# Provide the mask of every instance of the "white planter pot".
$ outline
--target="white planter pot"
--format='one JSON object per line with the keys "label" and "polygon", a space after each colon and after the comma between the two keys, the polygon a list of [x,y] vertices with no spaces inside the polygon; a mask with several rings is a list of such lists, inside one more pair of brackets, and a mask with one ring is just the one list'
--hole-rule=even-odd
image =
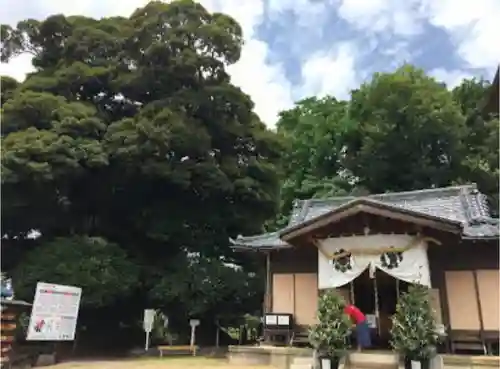
{"label": "white planter pot", "polygon": [[421,369],[421,362],[419,361],[413,361],[412,359],[411,364],[411,369]]}
{"label": "white planter pot", "polygon": [[323,356],[319,358],[320,368],[321,369],[338,369],[340,364],[340,359],[338,358],[332,358]]}
{"label": "white planter pot", "polygon": [[330,358],[328,358],[322,357],[324,358],[320,358],[320,368],[323,369],[335,369],[337,368],[332,368],[332,363]]}

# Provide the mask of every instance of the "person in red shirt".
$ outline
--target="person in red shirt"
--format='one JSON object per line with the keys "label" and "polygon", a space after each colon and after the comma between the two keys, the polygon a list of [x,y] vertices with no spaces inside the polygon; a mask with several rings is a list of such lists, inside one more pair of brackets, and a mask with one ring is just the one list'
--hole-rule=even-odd
{"label": "person in red shirt", "polygon": [[366,317],[359,308],[352,304],[347,304],[343,311],[347,314],[351,320],[356,326],[355,330],[356,334],[356,339],[358,348],[358,352],[363,348],[371,347],[371,341],[370,330],[367,322]]}

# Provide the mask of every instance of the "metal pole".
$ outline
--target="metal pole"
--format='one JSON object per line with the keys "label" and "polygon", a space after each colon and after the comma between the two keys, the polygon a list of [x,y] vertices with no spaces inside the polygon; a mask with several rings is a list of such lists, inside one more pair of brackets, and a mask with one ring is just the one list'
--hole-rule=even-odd
{"label": "metal pole", "polygon": [[191,326],[191,331],[190,346],[192,351],[192,355],[194,356],[196,355],[195,350],[195,331],[196,327],[195,326]]}
{"label": "metal pole", "polygon": [[216,348],[219,348],[219,344],[220,330],[218,320],[216,322]]}
{"label": "metal pole", "polygon": [[148,351],[149,347],[149,334],[150,334],[147,330],[146,332],[145,348],[145,351]]}

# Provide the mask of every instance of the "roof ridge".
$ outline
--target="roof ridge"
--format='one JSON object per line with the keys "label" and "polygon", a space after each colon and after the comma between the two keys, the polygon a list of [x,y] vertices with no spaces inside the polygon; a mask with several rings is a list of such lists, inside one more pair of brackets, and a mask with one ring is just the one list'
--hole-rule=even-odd
{"label": "roof ridge", "polygon": [[474,182],[470,184],[454,186],[442,187],[427,189],[413,190],[409,191],[395,192],[391,192],[374,194],[359,196],[345,196],[331,197],[319,199],[308,199],[302,200],[298,199],[296,200],[297,204],[303,204],[307,202],[312,205],[317,204],[323,203],[331,201],[349,201],[360,198],[374,198],[399,197],[403,197],[412,195],[429,194],[437,193],[454,192],[460,193],[460,191],[465,190],[474,191],[472,190],[477,190],[477,186]]}
{"label": "roof ridge", "polygon": [[271,232],[263,233],[259,234],[250,236],[244,236],[240,234],[235,238],[237,239],[233,239],[231,240],[235,241],[243,239],[247,241],[254,240],[260,240],[265,239],[271,237],[275,235],[278,235],[280,231],[275,231]]}

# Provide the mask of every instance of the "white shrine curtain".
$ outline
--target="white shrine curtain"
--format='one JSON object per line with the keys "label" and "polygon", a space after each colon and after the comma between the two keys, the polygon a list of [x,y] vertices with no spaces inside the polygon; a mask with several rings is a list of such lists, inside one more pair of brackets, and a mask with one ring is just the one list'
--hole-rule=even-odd
{"label": "white shrine curtain", "polygon": [[[318,250],[318,288],[323,289],[340,287],[349,283],[359,276],[367,267],[373,270],[377,267],[395,278],[411,283],[418,283],[430,287],[430,274],[427,255],[427,245],[425,241],[420,241],[399,255],[395,254],[387,255],[381,258],[382,254],[362,254],[363,250],[376,249],[385,249],[389,247],[403,248],[409,245],[415,240],[414,236],[402,235],[372,235],[368,236],[358,236],[333,238],[317,241],[322,251]],[[352,251],[352,257],[334,261],[324,255],[330,255],[344,251]]]}

